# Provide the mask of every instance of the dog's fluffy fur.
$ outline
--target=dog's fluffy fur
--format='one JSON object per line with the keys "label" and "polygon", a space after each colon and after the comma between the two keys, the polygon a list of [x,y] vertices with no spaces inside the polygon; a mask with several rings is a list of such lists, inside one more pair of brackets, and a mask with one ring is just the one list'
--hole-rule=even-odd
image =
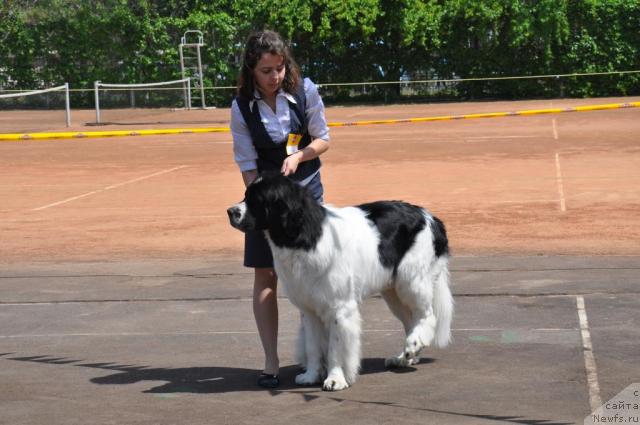
{"label": "dog's fluffy fur", "polygon": [[360,365],[361,349],[361,321],[359,305],[366,296],[381,294],[393,313],[403,324],[406,334],[404,348],[399,355],[386,360],[387,367],[402,367],[418,363],[421,349],[432,344],[442,348],[450,342],[450,328],[453,312],[453,299],[449,288],[448,243],[443,223],[424,209],[399,201],[383,201],[344,208],[320,206],[303,187],[280,175],[270,174],[260,176],[247,188],[244,201],[228,209],[231,225],[243,231],[263,229],[272,249],[275,270],[291,302],[300,309],[302,320],[298,343],[297,359],[306,371],[296,377],[296,384],[307,385],[318,383],[324,378],[324,390],[338,390],[346,388],[355,382]]}

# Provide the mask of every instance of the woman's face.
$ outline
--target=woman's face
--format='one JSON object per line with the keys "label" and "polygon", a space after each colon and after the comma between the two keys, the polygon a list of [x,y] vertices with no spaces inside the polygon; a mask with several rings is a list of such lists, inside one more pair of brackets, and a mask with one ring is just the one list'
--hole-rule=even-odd
{"label": "woman's face", "polygon": [[268,96],[275,95],[280,88],[285,76],[285,66],[283,56],[269,53],[264,53],[258,61],[253,71],[256,84],[263,96]]}

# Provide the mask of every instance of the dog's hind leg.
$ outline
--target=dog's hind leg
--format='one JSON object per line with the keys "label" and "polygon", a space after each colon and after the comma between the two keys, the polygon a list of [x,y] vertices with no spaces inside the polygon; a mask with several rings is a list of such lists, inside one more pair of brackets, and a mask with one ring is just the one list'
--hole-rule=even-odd
{"label": "dog's hind leg", "polygon": [[[410,334],[413,324],[412,313],[408,306],[401,301],[396,292],[395,288],[392,287],[382,292],[382,296],[393,314],[402,322],[406,337]],[[404,349],[398,356],[385,359],[385,366],[390,368],[405,367],[417,363],[418,359],[415,357],[408,359],[406,359]]]}
{"label": "dog's hind leg", "polygon": [[320,382],[323,370],[323,355],[324,351],[323,347],[326,347],[326,337],[323,323],[315,313],[306,310],[302,315],[302,325],[304,329],[302,332],[304,336],[304,350],[306,359],[305,366],[305,372],[296,376],[295,381],[297,385],[312,385]]}
{"label": "dog's hind leg", "polygon": [[412,321],[411,315],[411,311],[399,298],[394,288],[390,288],[380,293],[394,315],[394,316],[402,322],[405,332],[408,333],[411,327]]}
{"label": "dog's hind leg", "polygon": [[409,310],[410,322],[409,326],[405,326],[406,332],[405,346],[402,353],[397,357],[388,359],[385,364],[389,367],[405,367],[419,362],[419,353],[425,347],[431,345],[434,339],[437,321],[433,311],[433,287],[432,276],[426,273],[414,277],[411,281],[398,282],[396,286],[396,292],[399,302]]}
{"label": "dog's hind leg", "polygon": [[325,318],[328,323],[330,330],[328,349],[328,375],[323,385],[323,389],[329,391],[341,390],[347,388],[355,382],[359,371],[360,363],[360,357],[361,319],[357,303],[354,300],[338,308],[333,317]]}

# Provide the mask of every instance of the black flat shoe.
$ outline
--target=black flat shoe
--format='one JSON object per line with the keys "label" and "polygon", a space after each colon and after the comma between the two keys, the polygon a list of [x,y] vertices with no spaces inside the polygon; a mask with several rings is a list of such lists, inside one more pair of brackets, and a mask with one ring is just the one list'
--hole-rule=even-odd
{"label": "black flat shoe", "polygon": [[276,388],[280,385],[280,383],[278,375],[270,375],[272,374],[261,373],[258,378],[257,382],[258,386],[271,389]]}

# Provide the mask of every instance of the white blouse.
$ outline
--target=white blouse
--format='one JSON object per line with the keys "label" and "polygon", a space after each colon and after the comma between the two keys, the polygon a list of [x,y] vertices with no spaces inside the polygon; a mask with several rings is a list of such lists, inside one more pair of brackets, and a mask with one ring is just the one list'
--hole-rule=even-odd
{"label": "white blouse", "polygon": [[[287,101],[296,102],[292,95],[280,89],[276,96],[276,112],[273,111],[265,101],[259,99],[250,101],[250,108],[254,108],[252,103],[257,102],[261,118],[267,132],[274,142],[281,143],[286,140],[291,130],[290,108]],[[231,122],[230,126],[233,140],[234,159],[242,172],[257,169],[256,160],[258,156],[252,140],[250,132],[235,99],[231,109]],[[308,131],[312,140],[319,139],[329,142],[329,129],[326,122],[323,103],[316,86],[310,79],[304,78],[304,89],[306,97],[306,103],[305,108],[308,125]],[[256,93],[256,98],[259,98],[259,93]]]}

